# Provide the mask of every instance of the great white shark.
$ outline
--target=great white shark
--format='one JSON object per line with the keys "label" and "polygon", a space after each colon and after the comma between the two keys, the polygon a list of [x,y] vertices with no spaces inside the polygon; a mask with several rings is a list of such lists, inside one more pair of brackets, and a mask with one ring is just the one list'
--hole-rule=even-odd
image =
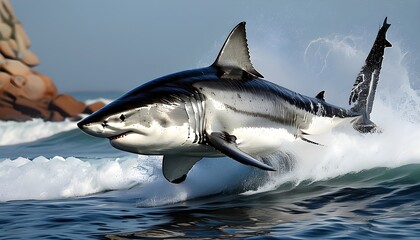
{"label": "great white shark", "polygon": [[86,133],[96,137],[108,138],[112,146],[123,151],[148,155],[163,155],[163,173],[166,179],[173,183],[182,183],[190,170],[202,157],[214,157],[227,156],[243,164],[249,165],[263,170],[274,171],[274,168],[256,159],[259,156],[288,149],[281,149],[285,142],[305,141],[309,144],[319,144],[310,140],[310,136],[330,129],[343,122],[351,124],[358,131],[364,133],[376,132],[377,127],[370,119],[374,97],[379,78],[385,47],[391,47],[385,36],[390,25],[385,18],[370,52],[351,90],[348,109],[325,102],[323,90],[315,97],[305,96],[273,83],[262,79],[263,77],[251,64],[245,29],[245,22],[241,22],[232,30],[213,64],[208,67],[184,71],[161,77],[137,87],[79,122],[78,127]]}

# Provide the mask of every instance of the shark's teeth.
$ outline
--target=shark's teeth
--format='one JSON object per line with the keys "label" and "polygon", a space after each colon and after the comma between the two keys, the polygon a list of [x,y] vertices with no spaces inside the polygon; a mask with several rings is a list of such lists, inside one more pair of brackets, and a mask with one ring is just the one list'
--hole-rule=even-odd
{"label": "shark's teeth", "polygon": [[124,133],[110,137],[109,138],[110,140],[114,140],[122,138],[128,135],[128,132],[126,132]]}

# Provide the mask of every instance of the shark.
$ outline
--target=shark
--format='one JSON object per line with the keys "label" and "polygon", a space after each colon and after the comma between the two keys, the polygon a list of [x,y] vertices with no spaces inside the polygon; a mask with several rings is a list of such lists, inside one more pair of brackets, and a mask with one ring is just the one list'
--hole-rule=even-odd
{"label": "shark", "polygon": [[369,119],[371,113],[385,48],[393,46],[386,38],[386,32],[390,26],[386,18],[380,28],[371,50],[350,92],[348,109],[325,102],[323,90],[314,97],[305,96],[266,80],[252,65],[246,36],[245,22],[241,22],[230,32],[213,64],[207,67],[183,71],[157,78],[131,90],[114,101],[78,122],[78,127],[87,134],[97,137],[109,139],[111,145],[120,150],[138,154],[163,156],[162,169],[164,177],[171,183],[181,183],[185,181],[188,173],[196,163],[204,157],[208,158],[226,156],[240,163],[267,171],[276,171],[273,167],[260,160],[256,157],[284,150],[285,143],[300,141],[318,145],[310,136],[329,130],[343,123],[351,124],[355,130],[364,133],[373,133],[378,131],[377,126]]}

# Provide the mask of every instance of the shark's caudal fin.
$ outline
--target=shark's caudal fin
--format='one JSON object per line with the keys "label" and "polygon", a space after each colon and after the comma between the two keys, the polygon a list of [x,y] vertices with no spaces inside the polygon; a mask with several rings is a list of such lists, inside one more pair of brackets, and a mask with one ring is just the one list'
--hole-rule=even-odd
{"label": "shark's caudal fin", "polygon": [[391,43],[386,38],[386,33],[391,24],[387,24],[387,19],[386,17],[381,28],[380,28],[372,48],[368,56],[365,61],[365,63],[357,77],[352,89],[349,100],[349,104],[351,105],[351,111],[361,115],[361,116],[358,120],[354,122],[354,128],[359,131],[364,133],[376,131],[376,126],[370,119],[370,113],[372,112],[372,108],[381,68],[385,47],[392,47]]}
{"label": "shark's caudal fin", "polygon": [[244,72],[252,76],[257,77],[264,78],[258,71],[256,71],[251,62],[248,47],[246,36],[245,26],[246,22],[241,22],[233,29],[226,40],[215,61],[212,66],[216,67],[222,70],[224,73],[223,77],[234,79],[244,79]]}

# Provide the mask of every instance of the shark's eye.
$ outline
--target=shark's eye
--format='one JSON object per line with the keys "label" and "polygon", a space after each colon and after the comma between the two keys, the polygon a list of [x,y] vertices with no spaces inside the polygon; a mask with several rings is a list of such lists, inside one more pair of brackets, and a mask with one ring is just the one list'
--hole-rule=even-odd
{"label": "shark's eye", "polygon": [[121,114],[119,118],[120,118],[121,121],[125,121],[126,118],[124,114]]}
{"label": "shark's eye", "polygon": [[109,126],[108,123],[109,122],[105,120],[105,122],[104,120],[102,124],[101,124],[103,127],[104,128],[108,126]]}

